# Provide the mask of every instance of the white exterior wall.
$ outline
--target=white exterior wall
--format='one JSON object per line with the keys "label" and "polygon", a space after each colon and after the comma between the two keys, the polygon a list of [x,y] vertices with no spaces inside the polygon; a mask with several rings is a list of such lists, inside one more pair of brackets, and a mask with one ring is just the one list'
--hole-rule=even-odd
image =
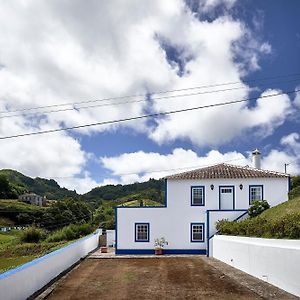
{"label": "white exterior wall", "polygon": [[114,247],[115,245],[115,230],[106,230],[106,234],[107,246],[110,247]]}
{"label": "white exterior wall", "polygon": [[97,232],[92,235],[81,239],[69,245],[34,260],[14,269],[8,271],[0,275],[0,299],[11,300],[22,300],[27,298],[39,290],[61,273],[70,267],[90,252],[98,247],[99,232]]}
{"label": "white exterior wall", "polygon": [[213,237],[213,257],[262,280],[266,281],[284,290],[300,297],[300,279],[299,275],[300,257],[300,240],[285,240],[271,239],[225,236],[219,236],[217,235]]}
{"label": "white exterior wall", "polygon": [[[249,206],[249,185],[263,185],[263,198],[267,200],[272,207],[288,199],[288,178],[258,178],[256,179],[221,179],[199,180],[167,180],[167,207],[158,208],[136,207],[121,207],[117,209],[117,249],[153,249],[154,239],[156,238],[165,237],[169,244],[165,249],[207,249],[207,210],[219,210],[219,186],[235,185],[235,210],[246,210]],[[150,242],[135,242],[135,223],[150,223]],[[191,206],[191,186],[205,186],[205,206]],[[191,242],[190,231],[190,227],[191,223],[205,223],[205,242]],[[243,212],[229,213],[224,211],[218,215],[218,220],[226,218],[232,220],[240,216]],[[217,220],[214,219],[209,225],[210,229],[209,236],[215,233],[214,225]],[[243,183],[243,188],[241,191],[239,185]],[[210,188],[211,184],[214,184],[214,190]]]}

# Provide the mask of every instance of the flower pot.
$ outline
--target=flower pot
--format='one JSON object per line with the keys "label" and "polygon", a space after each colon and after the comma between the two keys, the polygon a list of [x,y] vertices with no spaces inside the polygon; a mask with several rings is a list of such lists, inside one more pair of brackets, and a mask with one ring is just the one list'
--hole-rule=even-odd
{"label": "flower pot", "polygon": [[100,247],[100,252],[103,253],[107,253],[108,252],[107,247]]}
{"label": "flower pot", "polygon": [[163,249],[162,248],[159,248],[155,249],[155,255],[163,255]]}

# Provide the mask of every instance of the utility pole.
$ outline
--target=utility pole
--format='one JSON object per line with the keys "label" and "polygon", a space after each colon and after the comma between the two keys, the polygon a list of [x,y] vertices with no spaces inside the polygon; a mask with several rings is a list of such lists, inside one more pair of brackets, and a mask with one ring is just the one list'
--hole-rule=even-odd
{"label": "utility pole", "polygon": [[287,167],[289,164],[290,163],[285,163],[284,166],[285,173],[287,173]]}

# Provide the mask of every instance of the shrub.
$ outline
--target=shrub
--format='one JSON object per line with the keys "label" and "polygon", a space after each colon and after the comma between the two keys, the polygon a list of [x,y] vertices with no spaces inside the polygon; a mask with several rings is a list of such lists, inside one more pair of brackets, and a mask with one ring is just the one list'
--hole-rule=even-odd
{"label": "shrub", "polygon": [[22,232],[20,238],[22,242],[35,243],[36,243],[44,239],[45,237],[45,231],[41,229],[34,226],[32,226]]}
{"label": "shrub", "polygon": [[270,208],[270,206],[266,200],[255,200],[257,201],[253,201],[253,202],[249,208],[248,211],[248,213],[251,218],[259,215],[264,211],[269,208]]}
{"label": "shrub", "polygon": [[289,198],[290,200],[300,196],[300,186],[296,186],[298,187],[294,187],[289,193]]}
{"label": "shrub", "polygon": [[86,223],[84,224],[78,225],[72,224],[65,227],[51,234],[46,240],[47,242],[51,242],[68,241],[80,238],[81,237],[89,234],[93,232],[94,229],[90,224]]}
{"label": "shrub", "polygon": [[277,238],[300,239],[300,213],[293,213],[281,217],[275,220],[269,220],[264,217],[260,216],[253,218],[247,219],[239,222],[235,221],[222,220],[216,223],[216,228],[220,234],[229,235],[235,235],[255,237]]}

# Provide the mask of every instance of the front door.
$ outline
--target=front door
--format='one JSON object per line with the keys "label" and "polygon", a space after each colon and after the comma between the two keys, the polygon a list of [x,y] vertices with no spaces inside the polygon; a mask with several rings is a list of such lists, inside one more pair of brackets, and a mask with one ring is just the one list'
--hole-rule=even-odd
{"label": "front door", "polygon": [[234,187],[232,186],[220,186],[220,193],[219,197],[220,197],[219,205],[219,209],[224,210],[233,210],[234,208]]}

